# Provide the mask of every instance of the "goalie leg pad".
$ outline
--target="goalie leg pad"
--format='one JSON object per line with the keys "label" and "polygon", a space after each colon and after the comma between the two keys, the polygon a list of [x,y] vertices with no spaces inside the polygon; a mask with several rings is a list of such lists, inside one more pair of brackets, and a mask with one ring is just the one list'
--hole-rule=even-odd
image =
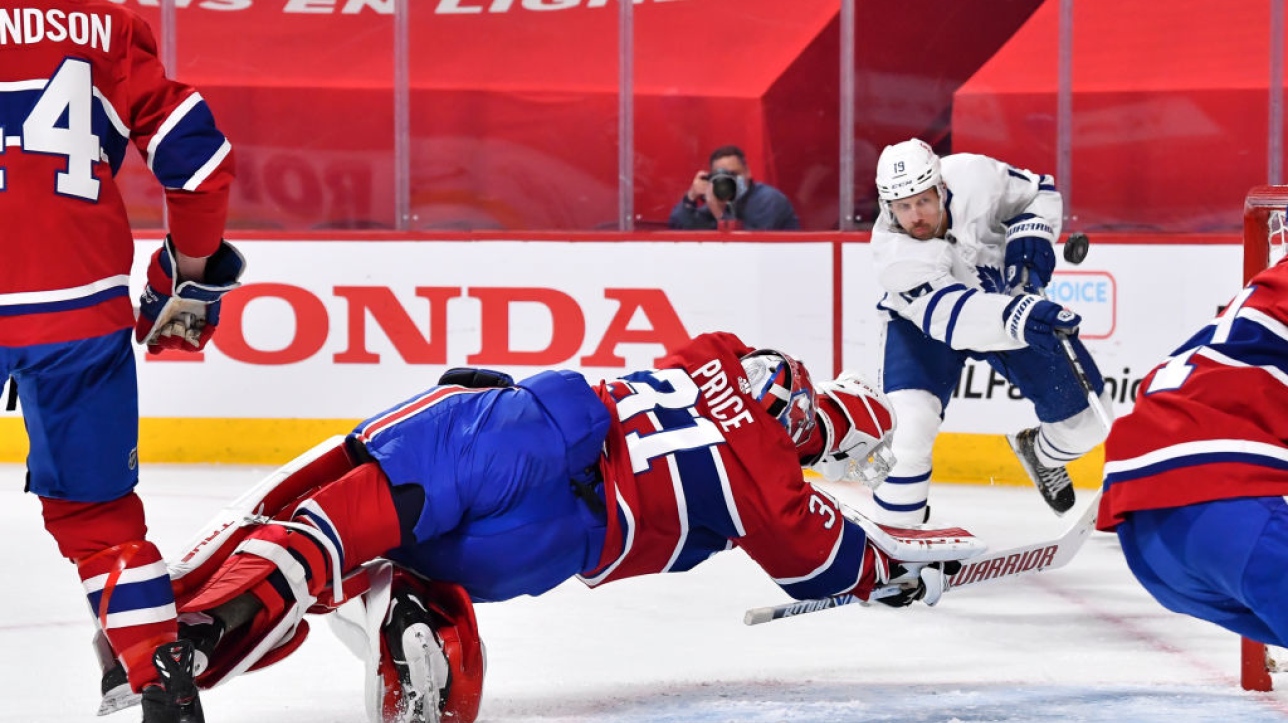
{"label": "goalie leg pad", "polygon": [[[377,463],[369,462],[355,467],[339,479],[325,486],[297,506],[292,518],[296,522],[313,527],[328,538],[338,554],[337,568],[329,580],[337,583],[344,574],[400,545],[403,540],[399,515],[389,481]],[[337,603],[344,597],[337,592]]]}
{"label": "goalie leg pad", "polygon": [[[255,594],[269,611],[280,612],[282,605],[278,600],[297,601],[315,596],[326,582],[328,548],[310,534],[274,522],[256,528],[237,548],[235,552],[181,608],[185,612],[212,610],[245,593],[256,593],[284,586],[283,595]],[[273,573],[278,573],[280,579],[264,586]]]}
{"label": "goalie leg pad", "polygon": [[184,613],[213,611],[249,593],[261,606],[248,628],[232,632],[211,654],[210,668],[201,676],[202,685],[213,685],[229,676],[267,665],[290,652],[283,649],[302,628],[302,616],[322,598],[327,607],[335,607],[345,599],[343,580],[347,571],[398,546],[401,539],[397,513],[387,479],[374,462],[357,466],[299,503],[290,521],[268,523],[252,530],[219,569],[182,604]]}
{"label": "goalie leg pad", "polygon": [[255,527],[245,525],[248,517],[287,519],[301,500],[325,485],[341,477],[354,467],[340,435],[327,440],[278,469],[241,497],[220,511],[186,546],[186,551],[171,567],[176,596],[182,603],[204,585],[213,573],[223,565],[234,550]]}
{"label": "goalie leg pad", "polygon": [[251,595],[258,604],[258,609],[249,625],[235,631],[230,631],[214,650],[209,652],[209,665],[197,680],[202,687],[211,687],[232,676],[248,670],[273,649],[289,641],[326,581],[329,551],[324,543],[308,532],[275,523],[257,527],[238,547],[235,553],[180,609],[184,614],[212,611],[245,595]]}

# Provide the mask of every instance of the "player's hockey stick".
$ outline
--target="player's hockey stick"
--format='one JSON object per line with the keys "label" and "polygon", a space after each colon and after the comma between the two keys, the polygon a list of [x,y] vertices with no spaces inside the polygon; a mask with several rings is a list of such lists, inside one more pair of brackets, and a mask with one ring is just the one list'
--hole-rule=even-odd
{"label": "player's hockey stick", "polygon": [[[1063,353],[1070,365],[1071,370],[1087,397],[1088,403],[1093,412],[1107,431],[1111,428],[1112,420],[1100,399],[1093,389],[1085,370],[1068,336],[1057,332],[1057,336]],[[1065,260],[1076,265],[1082,263],[1088,253],[1089,241],[1085,233],[1073,233],[1065,244]],[[1037,287],[1039,295],[1049,301],[1051,300],[1045,287]]]}
{"label": "player's hockey stick", "polygon": [[[1094,528],[1100,495],[1098,490],[1081,516],[1068,527],[1058,538],[1031,543],[1003,550],[963,562],[962,567],[957,573],[949,577],[944,592],[982,583],[1014,578],[1019,576],[1063,567],[1074,557]],[[866,603],[850,593],[826,598],[800,601],[774,606],[749,609],[744,616],[745,625],[753,625],[856,603]],[[875,590],[869,602],[898,592],[898,585]]]}
{"label": "player's hockey stick", "polygon": [[[1109,430],[1112,425],[1112,420],[1099,397],[1095,392],[1071,342],[1068,335],[1057,332],[1061,347],[1075,377],[1085,393],[1090,407],[1105,429]],[[1041,294],[1046,297],[1045,288]]]}

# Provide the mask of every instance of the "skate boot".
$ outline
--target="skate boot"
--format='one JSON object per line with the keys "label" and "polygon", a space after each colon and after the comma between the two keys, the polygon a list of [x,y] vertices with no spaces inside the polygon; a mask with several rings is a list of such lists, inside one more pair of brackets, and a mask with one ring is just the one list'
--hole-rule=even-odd
{"label": "skate boot", "polygon": [[1012,435],[1007,435],[1007,439],[1028,476],[1035,484],[1045,501],[1058,515],[1062,515],[1074,506],[1076,497],[1071,478],[1064,466],[1050,467],[1043,466],[1037,457],[1035,447],[1038,432],[1038,428],[1029,428]]}
{"label": "skate boot", "polygon": [[393,670],[382,670],[385,680],[383,714],[385,723],[438,723],[444,694],[450,673],[442,643],[434,631],[434,619],[417,595],[410,591],[395,589],[381,634],[388,655],[382,655],[382,667],[389,665]]}
{"label": "skate boot", "polygon": [[225,630],[224,624],[219,618],[200,612],[182,613],[179,618],[179,638],[193,643],[193,665],[192,674],[194,678],[201,675],[208,667],[216,645],[221,640]]}
{"label": "skate boot", "polygon": [[193,643],[183,639],[159,646],[152,660],[160,675],[160,682],[146,686],[142,693],[143,723],[204,723],[204,717],[193,675]]}
{"label": "skate boot", "polygon": [[102,716],[140,704],[140,695],[132,691],[124,667],[117,662],[114,666],[104,671],[101,680],[101,691],[102,697],[98,714]]}

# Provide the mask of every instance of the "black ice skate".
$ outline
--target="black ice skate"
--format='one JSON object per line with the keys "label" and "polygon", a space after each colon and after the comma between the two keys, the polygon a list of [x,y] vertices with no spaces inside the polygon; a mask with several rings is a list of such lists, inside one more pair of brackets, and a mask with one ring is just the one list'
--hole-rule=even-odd
{"label": "black ice skate", "polygon": [[179,616],[179,639],[191,641],[194,649],[192,675],[196,678],[207,669],[215,647],[225,633],[225,625],[219,618],[203,613],[184,613]]}
{"label": "black ice skate", "polygon": [[193,643],[183,639],[159,646],[152,660],[160,675],[160,683],[145,687],[142,694],[143,723],[204,723],[204,718],[193,674]]}
{"label": "black ice skate", "polygon": [[1012,435],[1007,435],[1007,439],[1028,476],[1035,484],[1045,501],[1058,515],[1062,515],[1074,506],[1076,497],[1071,478],[1064,466],[1050,467],[1043,466],[1036,456],[1035,445],[1038,432],[1038,428],[1029,428]]}
{"label": "black ice skate", "polygon": [[433,619],[421,600],[412,592],[395,588],[382,632],[383,641],[388,651],[387,661],[391,662],[397,676],[400,690],[386,687],[385,708],[386,719],[400,723],[439,723],[442,697],[448,682],[447,662],[441,643],[433,629]]}
{"label": "black ice skate", "polygon": [[118,662],[111,667],[104,671],[101,680],[101,691],[102,697],[98,715],[103,716],[140,704],[140,695],[132,691],[124,667]]}

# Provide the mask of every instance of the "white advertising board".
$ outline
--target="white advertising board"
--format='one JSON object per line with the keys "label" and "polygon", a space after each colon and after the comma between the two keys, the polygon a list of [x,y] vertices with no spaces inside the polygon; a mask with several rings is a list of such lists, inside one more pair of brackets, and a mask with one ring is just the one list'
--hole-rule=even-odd
{"label": "white advertising board", "polygon": [[[1076,267],[1060,261],[1047,294],[1084,316],[1080,333],[1115,395],[1115,412],[1120,415],[1130,411],[1137,385],[1143,376],[1212,317],[1241,287],[1241,247],[1234,245],[1135,245],[1109,244],[1094,247],[1084,263]],[[842,356],[846,367],[856,369],[875,379],[880,367],[883,320],[875,306],[881,295],[872,268],[869,244],[846,244],[843,251],[843,323]],[[984,362],[969,361],[945,416],[944,431],[996,434],[1014,431],[1037,421],[1030,405]]]}
{"label": "white advertising board", "polygon": [[[712,241],[605,240],[601,241],[237,241],[249,261],[244,287],[226,303],[219,333],[203,357],[140,358],[141,413],[145,417],[348,419],[366,417],[431,385],[447,367],[471,365],[502,369],[521,377],[548,368],[575,368],[596,380],[653,365],[669,340],[710,330],[732,330],[750,344],[778,347],[799,355],[819,376],[831,373],[837,344],[843,367],[878,378],[883,323],[875,307],[879,298],[868,243],[843,243],[841,300],[834,299],[831,241],[815,235],[802,240]],[[1239,289],[1241,249],[1235,245],[1098,245],[1081,266],[1059,264],[1049,294],[1084,315],[1082,334],[1115,395],[1115,412],[1126,413],[1142,376],[1212,316]],[[1032,408],[984,362],[968,362],[945,419],[944,431],[1000,434],[1034,423]],[[138,243],[135,270],[136,295],[154,239]],[[842,309],[841,339],[833,338],[833,309]]]}
{"label": "white advertising board", "polygon": [[[193,417],[341,419],[370,416],[430,386],[447,367],[468,365],[503,369],[521,378],[546,368],[576,368],[595,380],[650,366],[665,353],[664,343],[711,330],[730,330],[752,345],[783,348],[827,374],[833,362],[832,244],[822,239],[784,242],[520,241],[236,241],[249,261],[243,287],[225,300],[219,331],[203,356],[140,357],[141,414],[145,417]],[[157,242],[151,238],[137,244],[134,276],[138,297],[147,261]]]}

